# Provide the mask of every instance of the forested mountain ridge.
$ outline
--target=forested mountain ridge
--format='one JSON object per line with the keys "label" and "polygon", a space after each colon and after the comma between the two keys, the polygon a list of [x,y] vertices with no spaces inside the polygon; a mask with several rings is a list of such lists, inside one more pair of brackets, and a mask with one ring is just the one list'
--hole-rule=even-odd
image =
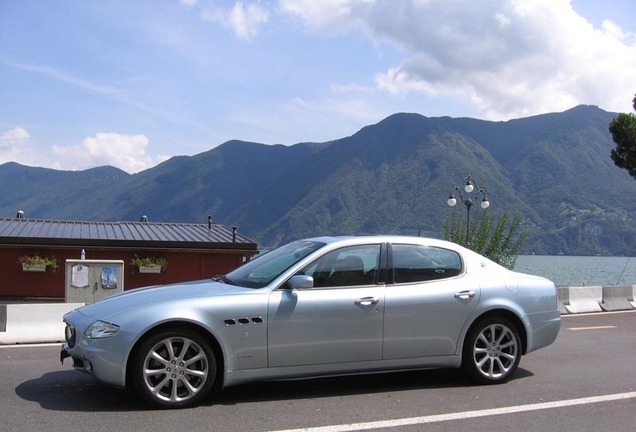
{"label": "forested mountain ridge", "polygon": [[[0,216],[13,217],[20,208],[31,218],[86,220],[137,220],[144,213],[153,221],[205,222],[209,214],[217,222],[236,227],[266,248],[300,237],[340,234],[395,233],[441,237],[443,220],[452,214],[446,202],[453,184],[461,184],[468,173],[487,191],[491,206],[489,212],[520,211],[529,235],[522,252],[542,254],[569,254],[636,255],[636,183],[625,171],[615,167],[608,154],[614,146],[607,124],[617,115],[592,106],[579,106],[567,111],[502,122],[494,122],[465,118],[430,118],[417,114],[395,114],[348,137],[325,143],[304,143],[288,146],[231,141],[198,155],[176,157],[134,176],[109,166],[74,172],[27,167],[12,163],[0,165]],[[470,214],[479,219],[482,210],[476,207]],[[456,211],[466,212],[459,204]]]}

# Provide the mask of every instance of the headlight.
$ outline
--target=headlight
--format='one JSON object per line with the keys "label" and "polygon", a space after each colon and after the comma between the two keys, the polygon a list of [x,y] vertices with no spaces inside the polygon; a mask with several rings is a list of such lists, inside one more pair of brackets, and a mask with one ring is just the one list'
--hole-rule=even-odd
{"label": "headlight", "polygon": [[115,335],[119,331],[119,327],[113,324],[101,321],[97,321],[88,327],[85,333],[86,337],[90,339],[94,339],[107,338]]}

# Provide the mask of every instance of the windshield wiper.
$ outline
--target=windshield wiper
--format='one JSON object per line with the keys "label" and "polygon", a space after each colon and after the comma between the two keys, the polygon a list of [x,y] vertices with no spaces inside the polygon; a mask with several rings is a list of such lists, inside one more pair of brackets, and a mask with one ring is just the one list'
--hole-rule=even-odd
{"label": "windshield wiper", "polygon": [[212,280],[212,281],[225,283],[226,284],[234,285],[232,281],[224,275],[217,275],[210,279]]}

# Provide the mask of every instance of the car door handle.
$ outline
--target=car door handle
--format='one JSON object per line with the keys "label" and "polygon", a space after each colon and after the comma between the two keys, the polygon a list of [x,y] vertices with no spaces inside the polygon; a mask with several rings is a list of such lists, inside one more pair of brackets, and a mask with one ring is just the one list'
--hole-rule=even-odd
{"label": "car door handle", "polygon": [[463,300],[471,299],[471,298],[475,297],[476,293],[474,291],[466,290],[467,291],[462,291],[455,294],[455,298]]}
{"label": "car door handle", "polygon": [[365,297],[355,301],[356,306],[357,305],[366,306],[374,305],[378,303],[379,302],[379,298],[375,297]]}

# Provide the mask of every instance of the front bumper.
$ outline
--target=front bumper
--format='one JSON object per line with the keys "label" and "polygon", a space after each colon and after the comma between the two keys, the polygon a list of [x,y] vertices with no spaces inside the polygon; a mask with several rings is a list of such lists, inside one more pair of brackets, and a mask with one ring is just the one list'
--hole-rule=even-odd
{"label": "front bumper", "polygon": [[66,341],[60,348],[60,360],[63,364],[66,358],[72,359],[72,367],[81,372],[89,374],[99,381],[109,385],[122,388],[126,387],[126,367],[128,354],[130,347],[129,335],[124,332],[107,338],[93,339],[85,337],[85,331],[94,320],[90,318],[80,315],[69,317],[68,314],[65,318],[67,329],[65,337]]}
{"label": "front bumper", "polygon": [[66,344],[63,344],[61,348],[60,355],[60,360],[61,364],[64,364],[64,360],[67,358],[71,357],[71,355],[68,351]]}
{"label": "front bumper", "polygon": [[65,358],[71,358],[73,368],[81,372],[89,374],[94,375],[94,371],[92,363],[88,359],[71,354],[70,350],[66,344],[61,346],[60,356],[60,360],[63,365]]}

